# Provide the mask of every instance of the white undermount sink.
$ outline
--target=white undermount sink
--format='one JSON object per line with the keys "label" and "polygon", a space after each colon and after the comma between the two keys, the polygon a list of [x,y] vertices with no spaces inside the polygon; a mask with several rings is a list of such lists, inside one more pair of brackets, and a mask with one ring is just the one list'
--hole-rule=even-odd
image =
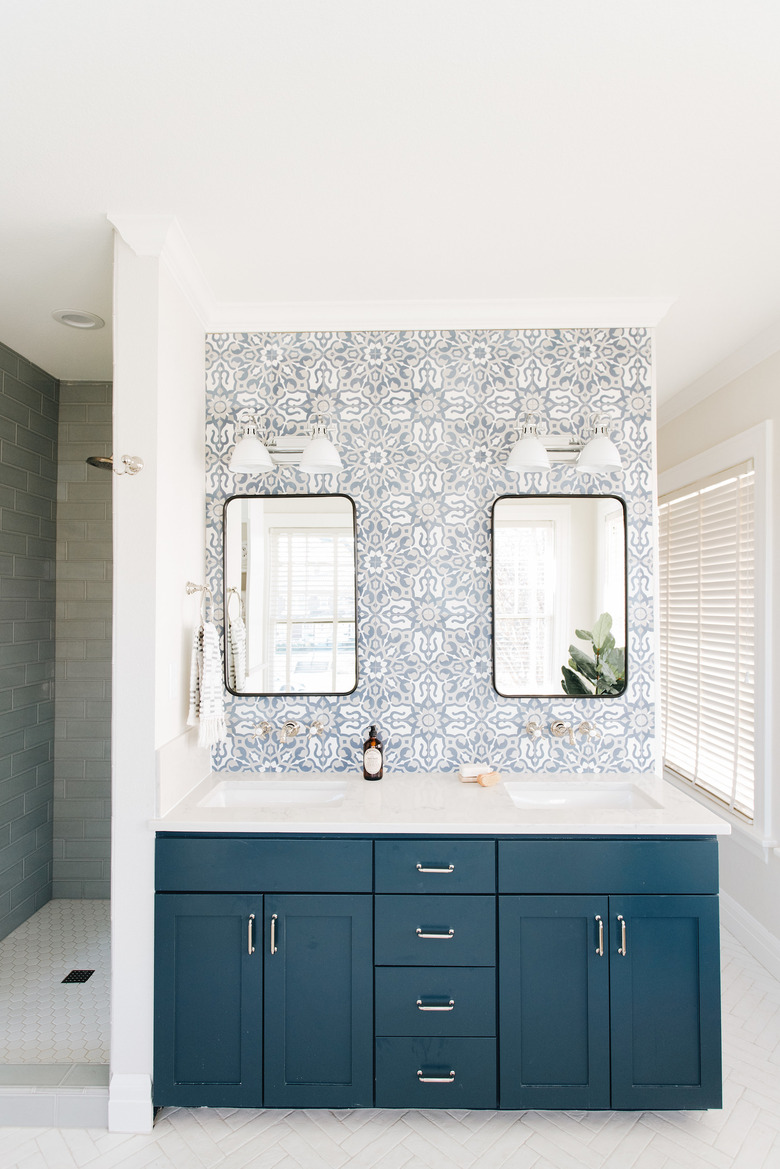
{"label": "white undermount sink", "polygon": [[212,808],[273,807],[292,805],[326,805],[343,799],[346,789],[346,780],[331,778],[292,779],[280,778],[243,779],[236,777],[221,781],[204,797],[199,802],[199,806]]}
{"label": "white undermount sink", "polygon": [[504,785],[514,804],[519,808],[555,810],[568,808],[636,810],[660,808],[660,804],[635,784],[630,782],[612,781],[598,782],[574,781],[509,781]]}

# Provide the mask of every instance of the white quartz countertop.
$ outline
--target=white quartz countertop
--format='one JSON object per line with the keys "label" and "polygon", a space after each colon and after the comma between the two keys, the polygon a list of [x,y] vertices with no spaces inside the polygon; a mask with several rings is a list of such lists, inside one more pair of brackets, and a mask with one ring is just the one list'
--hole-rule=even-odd
{"label": "white quartz countertop", "polygon": [[[551,774],[503,774],[503,782],[486,789],[475,783],[462,783],[455,773],[409,774],[389,771],[381,781],[367,782],[355,773],[302,773],[212,772],[166,815],[150,822],[155,831],[262,833],[459,834],[510,835],[525,834],[642,835],[724,835],[731,832],[730,824],[658,776],[642,774],[577,775]],[[320,782],[325,803],[294,802],[296,797]],[[277,786],[271,806],[263,803],[266,782]],[[207,806],[222,801],[223,785],[228,784],[228,806]],[[514,790],[526,806],[518,806],[509,795]],[[343,792],[331,799],[336,784],[343,785]],[[286,788],[290,793],[289,803],[280,790]]]}

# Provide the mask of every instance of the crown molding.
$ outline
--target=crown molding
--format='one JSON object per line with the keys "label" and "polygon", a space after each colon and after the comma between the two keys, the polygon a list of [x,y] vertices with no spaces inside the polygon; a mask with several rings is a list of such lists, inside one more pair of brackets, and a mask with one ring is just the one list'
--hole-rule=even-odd
{"label": "crown molding", "polygon": [[779,321],[739,348],[696,380],[674,394],[658,407],[658,427],[668,424],[760,363],[780,351],[780,323]]}
{"label": "crown molding", "polygon": [[123,240],[137,256],[154,257],[164,264],[194,310],[205,330],[209,329],[211,319],[215,314],[215,302],[211,288],[176,217],[169,215],[141,214],[119,214],[108,214],[108,220]]}
{"label": "crown molding", "polygon": [[377,330],[425,330],[489,328],[502,329],[655,327],[673,303],[673,298],[553,298],[547,299],[520,299],[294,302],[217,302],[209,326],[209,332],[347,331],[356,329]]}

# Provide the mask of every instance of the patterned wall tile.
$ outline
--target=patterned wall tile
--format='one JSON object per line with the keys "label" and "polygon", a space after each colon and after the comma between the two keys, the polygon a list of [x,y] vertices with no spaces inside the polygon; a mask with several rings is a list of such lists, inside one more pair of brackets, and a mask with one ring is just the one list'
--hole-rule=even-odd
{"label": "patterned wall tile", "polygon": [[[651,339],[645,329],[513,330],[251,334],[215,334],[208,337],[207,410],[208,580],[216,599],[222,596],[222,510],[228,495],[341,491],[355,498],[358,530],[359,685],[352,696],[315,698],[225,698],[230,741],[213,752],[215,769],[355,770],[368,723],[377,721],[383,733],[387,769],[409,771],[456,770],[460,760],[478,758],[509,771],[652,771],[654,763],[653,554],[651,394]],[[616,493],[626,498],[628,518],[629,631],[629,685],[624,696],[608,699],[509,699],[492,689],[491,643],[490,513],[498,495],[522,493]],[[249,407],[281,434],[301,430],[318,408],[337,420],[337,439],[345,469],[341,476],[310,480],[291,467],[266,478],[232,475],[227,468],[238,411]],[[621,477],[582,476],[566,465],[521,478],[503,467],[524,411],[538,410],[552,430],[585,432],[589,415],[598,409],[616,421],[613,431],[625,465]],[[573,748],[547,737],[534,743],[522,731],[533,715],[546,725],[554,718],[593,720],[602,738]],[[320,715],[329,720],[326,736],[284,748],[276,738],[255,742],[250,733],[261,718],[277,725],[288,716],[307,722]]]}

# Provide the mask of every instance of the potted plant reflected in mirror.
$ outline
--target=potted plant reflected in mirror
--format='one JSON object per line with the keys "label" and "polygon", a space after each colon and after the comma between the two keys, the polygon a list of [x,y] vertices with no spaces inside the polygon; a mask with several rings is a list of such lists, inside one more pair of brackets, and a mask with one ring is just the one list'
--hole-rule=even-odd
{"label": "potted plant reflected in mirror", "polygon": [[618,695],[625,689],[625,647],[616,647],[614,636],[611,632],[612,616],[606,612],[599,616],[592,631],[576,629],[575,636],[582,641],[589,642],[592,647],[592,656],[573,644],[569,648],[570,657],[567,665],[562,667],[562,689],[568,696]]}

